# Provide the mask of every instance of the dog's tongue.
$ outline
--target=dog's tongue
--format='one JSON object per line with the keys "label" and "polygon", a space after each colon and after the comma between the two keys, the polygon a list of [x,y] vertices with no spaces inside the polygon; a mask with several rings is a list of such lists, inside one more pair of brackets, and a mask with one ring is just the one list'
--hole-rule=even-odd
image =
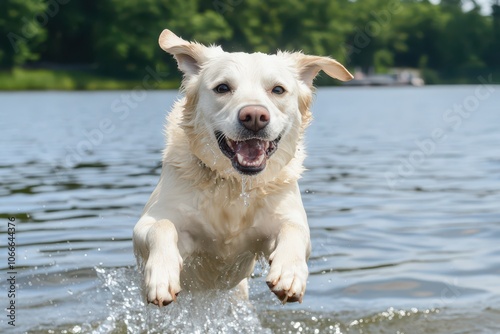
{"label": "dog's tongue", "polygon": [[260,166],[265,158],[265,142],[261,140],[257,139],[252,139],[244,141],[237,142],[234,148],[239,164],[243,166]]}

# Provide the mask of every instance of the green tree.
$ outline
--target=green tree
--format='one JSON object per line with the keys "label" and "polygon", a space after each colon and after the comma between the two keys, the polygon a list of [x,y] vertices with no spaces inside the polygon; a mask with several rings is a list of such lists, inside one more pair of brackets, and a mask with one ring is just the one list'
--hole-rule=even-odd
{"label": "green tree", "polygon": [[115,76],[131,76],[135,78],[149,66],[178,76],[175,61],[157,46],[158,35],[166,27],[187,40],[220,44],[228,51],[273,52],[277,50],[301,50],[306,53],[332,56],[350,67],[360,67],[385,72],[391,67],[416,67],[450,75],[472,75],[487,68],[500,69],[500,0],[492,0],[492,16],[482,15],[476,2],[472,0],[472,10],[464,11],[462,0],[443,0],[438,3],[427,0],[270,0],[80,0],[67,1],[50,0],[0,0],[0,30],[2,34],[0,41],[0,67],[11,68],[36,62],[94,69],[97,73]]}
{"label": "green tree", "polygon": [[395,63],[398,66],[411,67],[426,67],[437,68],[442,65],[440,53],[443,45],[442,44],[443,32],[447,23],[448,18],[442,12],[439,6],[434,5],[429,2],[411,2],[404,5],[400,13],[394,17],[394,25],[393,30],[402,36],[400,45],[392,50],[395,52]]}
{"label": "green tree", "polygon": [[351,65],[359,66],[366,71],[378,64],[381,69],[390,65],[395,57],[395,51],[400,52],[406,50],[406,46],[404,42],[406,35],[399,31],[395,23],[403,7],[400,3],[395,1],[373,0],[360,0],[350,4],[348,11],[349,20],[353,22],[355,28],[347,35],[346,42],[350,47],[349,53],[350,55]]}
{"label": "green tree", "polygon": [[440,53],[441,59],[440,68],[446,72],[451,73],[459,71],[470,71],[479,70],[485,67],[484,57],[490,44],[491,36],[491,32],[490,21],[485,19],[480,13],[478,7],[468,12],[454,11],[447,13],[446,22],[443,33],[440,36]]}
{"label": "green tree", "polygon": [[[43,61],[56,64],[74,65],[91,64],[98,60],[95,54],[96,49],[95,45],[99,35],[94,33],[94,26],[98,18],[105,14],[99,11],[99,0],[87,0],[83,1],[74,1],[64,2],[64,5],[59,5],[57,14],[52,17],[47,25],[47,33],[49,38],[39,48],[40,52],[43,56]],[[107,19],[112,21],[112,18]]]}
{"label": "green tree", "polygon": [[162,58],[158,55],[163,53],[157,45],[159,33],[165,28],[169,28],[185,38],[192,38],[204,43],[212,43],[224,38],[231,38],[231,31],[223,17],[210,10],[198,12],[198,0],[172,0],[167,2],[152,0],[107,0],[99,3],[98,8],[99,17],[95,20],[92,33],[95,41],[95,55],[99,62],[99,66],[102,71],[115,73],[122,72],[136,72],[148,65],[154,65]]}
{"label": "green tree", "polygon": [[0,30],[1,34],[0,43],[0,67],[11,69],[15,66],[24,64],[27,61],[37,60],[40,55],[34,51],[36,47],[44,41],[46,37],[46,31],[45,26],[49,19],[50,13],[48,13],[46,3],[35,0],[2,0],[0,3]]}
{"label": "green tree", "polygon": [[274,52],[278,49],[289,50],[301,50],[307,53],[323,55],[331,55],[337,58],[343,58],[344,53],[343,44],[345,33],[351,28],[351,24],[344,18],[343,12],[348,4],[347,0],[338,1],[320,0],[310,0],[306,1],[296,0],[285,1],[273,0],[268,1],[250,0],[244,0],[237,6],[223,13],[230,25],[234,29],[233,40],[225,40],[229,48],[249,51]]}
{"label": "green tree", "polygon": [[495,68],[500,69],[500,0],[492,1],[492,38],[488,55],[487,59],[490,66]]}

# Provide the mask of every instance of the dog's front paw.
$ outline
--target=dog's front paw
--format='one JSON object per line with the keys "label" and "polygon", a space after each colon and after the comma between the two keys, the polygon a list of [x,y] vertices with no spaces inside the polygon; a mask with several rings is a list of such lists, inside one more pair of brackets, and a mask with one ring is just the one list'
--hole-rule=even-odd
{"label": "dog's front paw", "polygon": [[271,267],[266,279],[267,284],[273,293],[281,300],[284,305],[287,302],[302,302],[303,296],[305,291],[308,274],[308,268],[305,259],[296,258],[288,260],[286,255],[278,256],[274,253],[270,256],[270,260]]}
{"label": "dog's front paw", "polygon": [[150,256],[144,268],[144,291],[148,303],[152,303],[160,307],[169,305],[171,302],[176,300],[176,297],[181,290],[180,283],[180,271],[182,268],[182,259],[179,254],[177,258],[173,257],[164,257],[158,256],[154,257]]}

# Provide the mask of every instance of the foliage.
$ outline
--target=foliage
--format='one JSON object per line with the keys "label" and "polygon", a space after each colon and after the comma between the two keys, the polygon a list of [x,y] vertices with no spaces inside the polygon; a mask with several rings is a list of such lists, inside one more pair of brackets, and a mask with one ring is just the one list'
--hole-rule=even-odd
{"label": "foliage", "polygon": [[104,76],[98,74],[93,71],[68,70],[62,70],[32,69],[28,70],[16,68],[8,72],[0,71],[0,90],[41,90],[45,89],[58,90],[93,90],[140,89],[149,89],[150,87],[162,89],[176,89],[179,85],[179,80],[163,80],[151,85],[145,86],[141,78],[135,80],[129,79],[117,79]]}
{"label": "foliage", "polygon": [[178,81],[179,75],[174,61],[157,47],[157,38],[162,29],[169,28],[186,39],[223,45],[226,50],[272,52],[278,50],[302,50],[307,53],[332,56],[352,68],[384,72],[393,67],[417,67],[434,82],[444,79],[472,78],[486,71],[497,74],[500,69],[500,8],[498,0],[492,1],[491,15],[483,15],[474,0],[472,10],[464,11],[461,0],[443,0],[438,4],[423,0],[241,0],[0,0],[0,68],[11,73],[19,66],[71,70],[116,78],[125,81],[142,77],[147,67],[171,73],[168,80]]}
{"label": "foliage", "polygon": [[0,65],[10,69],[17,65],[21,65],[28,61],[33,61],[38,59],[41,55],[37,48],[46,38],[46,30],[44,26],[44,18],[49,16],[45,15],[46,8],[46,4],[36,0],[2,0],[0,3],[0,30],[2,34],[0,41]]}

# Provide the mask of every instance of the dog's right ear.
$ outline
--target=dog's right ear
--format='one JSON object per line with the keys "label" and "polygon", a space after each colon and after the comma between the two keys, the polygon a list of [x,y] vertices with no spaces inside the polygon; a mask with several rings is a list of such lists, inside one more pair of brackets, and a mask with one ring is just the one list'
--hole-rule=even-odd
{"label": "dog's right ear", "polygon": [[171,30],[166,29],[162,31],[159,37],[159,46],[165,51],[173,55],[177,61],[179,69],[186,75],[190,76],[198,74],[201,64],[206,60],[205,53],[206,47],[200,44],[188,42],[174,34]]}

